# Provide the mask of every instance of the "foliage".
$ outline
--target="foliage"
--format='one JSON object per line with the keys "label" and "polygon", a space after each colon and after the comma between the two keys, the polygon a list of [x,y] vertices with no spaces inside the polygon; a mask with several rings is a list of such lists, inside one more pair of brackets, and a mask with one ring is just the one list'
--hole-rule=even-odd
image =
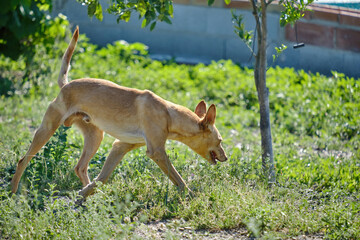
{"label": "foliage", "polygon": [[0,219],[1,230],[0,231],[0,236],[18,239],[98,239],[121,238],[126,238],[134,227],[134,224],[124,222],[129,214],[134,211],[129,204],[129,200],[125,201],[120,201],[112,196],[106,195],[98,195],[87,202],[83,208],[79,207],[74,204],[76,198],[75,193],[71,193],[69,198],[57,197],[58,193],[54,188],[55,185],[49,185],[46,193],[41,195],[35,190],[30,191],[30,194],[36,194],[42,201],[41,207],[38,206],[38,202],[28,196],[16,196],[9,198],[1,191],[0,196],[3,200],[1,203],[2,209]]}
{"label": "foliage", "polygon": [[232,21],[234,25],[235,30],[234,31],[239,37],[239,38],[243,40],[248,47],[250,47],[251,51],[253,51],[250,46],[252,45],[253,41],[253,36],[252,31],[248,31],[245,29],[245,25],[243,22],[243,16],[241,15],[236,15],[235,11],[232,8],[231,12],[232,16]]}
{"label": "foliage", "polygon": [[[28,166],[21,183],[19,195],[9,196],[8,184],[14,172],[16,163],[25,152],[32,138],[32,133],[39,124],[47,106],[60,91],[56,83],[62,54],[50,55],[43,49],[34,56],[34,64],[45,65],[37,74],[38,90],[34,91],[34,85],[16,91],[8,97],[1,97],[0,106],[0,238],[25,238],[29,239],[46,238],[62,239],[115,238],[140,238],[135,231],[144,223],[167,219],[175,222],[183,218],[184,223],[174,224],[175,229],[186,226],[210,230],[246,228],[249,237],[274,238],[286,239],[303,235],[317,235],[329,239],[359,239],[360,187],[360,141],[359,137],[360,93],[359,79],[354,79],[335,72],[330,76],[279,68],[269,68],[268,73],[268,84],[271,89],[270,100],[271,115],[276,151],[276,167],[278,184],[269,190],[261,174],[258,120],[258,106],[252,70],[240,67],[230,61],[214,62],[207,66],[203,64],[192,66],[150,60],[146,46],[139,43],[131,44],[122,41],[100,48],[88,42],[82,35],[73,59],[69,78],[90,77],[101,77],[125,86],[151,90],[166,99],[193,109],[201,98],[217,106],[217,126],[224,139],[224,145],[229,157],[229,161],[212,166],[185,146],[171,141],[167,145],[167,151],[171,160],[196,196],[191,198],[178,192],[169,180],[153,162],[147,158],[143,148],[128,153],[116,169],[108,184],[101,186],[98,192],[87,200],[84,207],[75,206],[75,195],[82,185],[73,170],[81,153],[83,143],[79,132],[73,128],[61,128]],[[106,136],[98,152],[90,162],[89,171],[91,180],[98,174],[111,147],[113,138]],[[7,76],[21,75],[25,68],[4,57],[0,59]],[[65,49],[66,44],[61,41],[55,48]]]}
{"label": "foliage", "polygon": [[[299,1],[289,0],[282,0],[277,3],[283,7],[283,11],[281,13],[279,21],[281,27],[283,27],[288,24],[292,25],[296,23],[295,22],[303,17],[305,11],[309,11],[308,6],[312,4],[314,0],[309,0],[305,1],[303,0]],[[236,12],[233,10],[231,11],[233,24],[235,29],[235,32],[239,37],[250,49],[253,54],[254,52],[252,45],[255,37],[253,31],[247,31],[245,27],[245,23],[243,21],[243,15],[236,15]],[[260,12],[261,8],[261,4],[255,1],[256,12]],[[272,3],[274,0],[267,0],[269,1],[264,0],[266,6]],[[286,50],[282,47],[275,49],[279,55],[279,50]],[[212,0],[208,0],[208,5],[212,5],[213,1]],[[261,22],[257,22],[257,24],[261,24]],[[253,2],[252,0],[248,1]],[[225,4],[229,4],[231,1],[230,2]]]}
{"label": "foliage", "polygon": [[[128,22],[130,19],[132,13],[135,12],[139,13],[139,19],[143,18],[141,27],[144,28],[150,25],[150,30],[154,29],[157,21],[165,22],[171,24],[170,16],[173,17],[173,6],[172,1],[164,0],[133,0],[129,1],[119,0],[111,0],[109,3],[109,7],[107,10],[108,13],[115,15],[117,15],[117,22],[124,21]],[[87,5],[88,9],[88,17],[93,17],[94,16],[102,22],[103,16],[102,11],[102,7],[98,0],[76,0],[84,5]]]}
{"label": "foliage", "polygon": [[305,11],[309,11],[308,6],[312,4],[315,0],[302,0],[298,1],[290,0],[280,0],[279,3],[281,5],[285,8],[284,9],[281,13],[280,20],[280,25],[283,27],[288,24],[289,24],[293,25],[295,22],[303,17]]}
{"label": "foliage", "polygon": [[[271,128],[269,102],[269,89],[266,82],[267,60],[267,8],[274,0],[262,0],[258,1],[254,0],[249,0],[254,18],[256,23],[256,28],[254,34],[245,30],[245,25],[242,21],[242,15],[236,16],[235,11],[231,11],[235,32],[248,47],[255,58],[254,71],[254,76],[255,84],[258,96],[260,111],[260,127],[262,154],[262,164],[265,175],[268,175],[269,183],[276,183],[276,177],[274,167],[274,159]],[[293,24],[296,20],[300,19],[303,15],[302,11],[305,11],[307,6],[313,2],[313,0],[308,1],[284,0],[278,3],[283,5],[285,10],[282,13],[280,19],[280,25],[284,26],[289,23]],[[280,53],[286,49],[286,46],[282,45],[281,47],[276,47],[275,49],[277,53],[273,55],[273,63]],[[255,54],[255,45],[251,46],[253,39],[255,39],[257,43],[257,49]],[[208,0],[208,4],[211,5],[212,0]],[[227,5],[232,0],[228,0]]]}
{"label": "foliage", "polygon": [[37,88],[38,80],[39,75],[43,75],[44,72],[48,72],[52,66],[33,60],[34,55],[39,52],[44,53],[44,61],[48,60],[53,62],[53,59],[45,59],[50,55],[56,55],[60,54],[54,44],[57,39],[64,38],[69,23],[64,15],[59,14],[59,16],[52,19],[47,13],[51,8],[51,1],[47,0],[33,0],[23,1],[16,0],[12,1],[4,1],[0,10],[0,60],[5,63],[0,65],[0,96],[3,95],[7,96],[12,95],[16,91],[28,89],[31,86]]}
{"label": "foliage", "polygon": [[25,57],[31,59],[35,52],[34,46],[41,44],[48,50],[52,48],[55,38],[64,36],[66,25],[65,17],[61,15],[53,19],[52,20],[46,11],[51,11],[52,5],[52,0],[28,0],[24,1],[16,0],[2,2],[0,10],[0,53],[13,59],[18,59],[21,55],[25,55]]}

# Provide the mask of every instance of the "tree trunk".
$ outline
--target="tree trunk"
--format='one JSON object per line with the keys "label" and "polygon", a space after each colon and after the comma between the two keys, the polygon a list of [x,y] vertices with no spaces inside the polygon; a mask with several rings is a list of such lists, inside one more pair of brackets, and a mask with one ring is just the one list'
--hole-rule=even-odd
{"label": "tree trunk", "polygon": [[265,177],[268,177],[268,182],[271,184],[275,183],[276,179],[275,175],[271,133],[269,103],[269,90],[266,85],[266,80],[267,58],[266,54],[267,32],[266,9],[266,4],[265,0],[261,0],[261,16],[256,8],[256,4],[253,4],[254,14],[257,24],[258,43],[258,47],[256,56],[255,60],[254,75],[256,87],[258,95],[258,99],[260,107],[260,126],[261,136],[262,158],[262,164]]}

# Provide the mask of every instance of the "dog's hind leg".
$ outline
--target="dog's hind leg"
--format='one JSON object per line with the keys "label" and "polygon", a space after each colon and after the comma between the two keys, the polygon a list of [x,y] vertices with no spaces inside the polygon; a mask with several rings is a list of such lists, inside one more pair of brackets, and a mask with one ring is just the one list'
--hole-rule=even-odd
{"label": "dog's hind leg", "polygon": [[96,186],[96,181],[101,181],[102,183],[106,183],[110,176],[113,171],[123,158],[126,153],[132,150],[140,147],[144,145],[145,144],[132,144],[124,143],[118,140],[115,140],[114,144],[113,142],[113,147],[109,155],[106,160],[102,169],[100,173],[93,182],[81,190],[79,194],[85,198],[93,193]]}
{"label": "dog's hind leg", "polygon": [[89,162],[94,155],[98,149],[103,139],[103,131],[102,131],[94,125],[90,123],[88,123],[81,119],[78,120],[73,123],[81,130],[84,138],[84,144],[83,151],[80,158],[78,163],[75,168],[75,172],[81,181],[84,187],[90,183],[88,175],[88,166]]}
{"label": "dog's hind leg", "polygon": [[39,128],[37,129],[32,142],[27,152],[23,158],[18,162],[15,174],[11,182],[12,189],[10,190],[14,193],[17,191],[19,182],[24,171],[26,167],[29,162],[35,155],[45,144],[50,138],[54,133],[60,124],[62,115],[55,107],[55,103],[51,103],[46,112],[42,122]]}

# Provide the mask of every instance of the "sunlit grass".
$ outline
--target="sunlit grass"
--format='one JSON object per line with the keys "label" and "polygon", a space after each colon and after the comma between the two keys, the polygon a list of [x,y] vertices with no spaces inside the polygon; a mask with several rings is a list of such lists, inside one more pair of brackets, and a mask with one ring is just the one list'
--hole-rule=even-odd
{"label": "sunlit grass", "polygon": [[[0,237],[5,238],[103,239],[135,237],[134,230],[140,223],[163,219],[184,219],[186,224],[198,229],[219,230],[246,227],[249,236],[268,238],[288,238],[293,236],[317,234],[329,238],[360,239],[360,194],[360,157],[359,142],[360,89],[358,80],[336,73],[331,77],[277,68],[268,70],[268,79],[277,179],[277,184],[270,189],[262,177],[257,98],[251,69],[243,69],[229,61],[215,62],[208,66],[202,65],[191,66],[151,61],[140,44],[129,47],[119,43],[100,50],[82,39],[74,56],[71,74],[72,79],[88,76],[105,78],[126,86],[152,90],[164,98],[193,109],[200,100],[217,104],[217,117],[216,124],[224,139],[224,145],[229,157],[229,161],[212,166],[185,146],[170,140],[166,146],[169,157],[194,193],[194,197],[179,192],[157,166],[145,155],[145,147],[128,153],[110,178],[109,184],[104,185],[80,207],[75,205],[76,192],[81,189],[81,184],[73,170],[81,153],[83,143],[80,132],[73,128],[60,128],[40,153],[30,163],[21,182],[19,194],[10,196],[8,186],[15,169],[16,163],[26,151],[34,131],[39,125],[48,104],[59,92],[56,82],[60,61],[58,57],[46,55],[40,51],[33,64],[44,71],[36,72],[36,81],[0,100]],[[98,152],[90,162],[89,173],[92,179],[99,173],[114,139],[106,136]],[[20,63],[9,66],[8,60],[1,59],[3,76],[15,81],[20,75],[11,75],[15,71],[23,71]],[[48,62],[42,59],[55,59]]]}

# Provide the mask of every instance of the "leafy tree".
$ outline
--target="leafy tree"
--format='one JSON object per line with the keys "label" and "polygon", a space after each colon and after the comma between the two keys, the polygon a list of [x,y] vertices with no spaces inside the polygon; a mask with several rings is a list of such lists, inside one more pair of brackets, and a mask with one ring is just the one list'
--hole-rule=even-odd
{"label": "leafy tree", "polygon": [[[244,42],[249,48],[255,58],[254,73],[254,78],[257,91],[260,108],[260,127],[261,135],[262,157],[262,162],[264,173],[268,178],[269,183],[271,184],[276,182],[272,142],[270,119],[269,100],[269,90],[266,85],[267,55],[267,7],[275,0],[249,0],[253,11],[252,12],[256,22],[256,35],[253,33],[246,30],[244,25],[242,16],[237,16],[233,10],[232,13],[235,32]],[[305,1],[303,0],[298,1],[294,0],[280,0],[279,4],[283,6],[283,10],[280,17],[280,24],[283,28],[287,24],[293,24],[298,20],[303,17],[308,5],[314,1],[312,0]],[[283,45],[275,49],[278,55],[287,48]],[[257,41],[257,50],[255,53],[252,47],[253,41]],[[228,5],[232,0],[225,0]],[[272,57],[275,61],[276,55]],[[208,0],[210,5],[212,0]]]}
{"label": "leafy tree", "polygon": [[[267,55],[267,7],[275,0],[249,0],[253,11],[252,12],[256,22],[256,28],[255,33],[247,31],[243,22],[243,17],[232,11],[233,22],[236,34],[240,37],[249,48],[255,58],[254,73],[254,78],[257,91],[260,108],[260,125],[262,153],[262,163],[265,177],[268,177],[268,182],[271,184],[276,182],[275,172],[270,121],[269,98],[269,90],[266,85]],[[107,9],[108,13],[118,15],[117,21],[124,20],[129,22],[132,12],[139,12],[139,18],[143,18],[142,27],[147,27],[151,22],[150,31],[154,28],[157,21],[164,21],[171,24],[169,17],[173,17],[173,6],[171,0],[131,0],[127,1],[121,0],[111,0],[109,9]],[[293,24],[299,19],[303,17],[304,13],[313,0],[281,0],[277,3],[282,5],[284,10],[282,11],[280,19],[280,25]],[[88,6],[88,16],[95,16],[102,21],[102,7],[98,0],[76,0]],[[286,49],[286,46],[276,47],[277,54],[274,56],[274,60],[282,51]],[[257,50],[254,52],[252,45],[257,42]],[[208,0],[208,6],[212,5],[215,0]],[[231,0],[225,0],[225,4],[230,4]]]}
{"label": "leafy tree", "polygon": [[[51,10],[52,4],[52,0],[6,0],[1,2],[0,7],[0,57],[8,57],[7,61],[19,62],[16,64],[24,63],[24,71],[21,72],[21,77],[10,77],[4,74],[6,66],[0,66],[0,95],[5,95],[12,94],[15,90],[23,87],[25,82],[30,81],[33,85],[37,86],[36,75],[42,68],[33,61],[34,55],[38,52],[40,48],[48,53],[53,52],[55,39],[60,37],[64,37],[68,23],[65,16],[60,16],[52,19],[47,13]],[[21,80],[15,80],[19,78]]]}
{"label": "leafy tree", "polygon": [[5,0],[7,1],[2,1],[0,9],[0,53],[15,60],[21,55],[24,55],[26,58],[31,59],[35,53],[35,46],[38,44],[44,44],[49,51],[53,45],[55,38],[59,36],[59,33],[65,33],[64,27],[60,27],[65,24],[65,18],[57,18],[53,19],[46,13],[52,9],[52,0]]}
{"label": "leafy tree", "polygon": [[[132,0],[128,1],[120,0],[110,0],[109,7],[107,10],[108,13],[113,14],[118,16],[117,20],[118,24],[121,20],[128,22],[133,12],[139,12],[139,18],[143,18],[141,27],[146,27],[150,24],[150,30],[154,29],[157,21],[165,22],[171,24],[170,17],[173,17],[173,5],[171,0]],[[92,17],[94,16],[101,21],[103,17],[102,12],[102,7],[98,0],[76,0],[83,5],[87,5],[88,9],[88,16]]]}

